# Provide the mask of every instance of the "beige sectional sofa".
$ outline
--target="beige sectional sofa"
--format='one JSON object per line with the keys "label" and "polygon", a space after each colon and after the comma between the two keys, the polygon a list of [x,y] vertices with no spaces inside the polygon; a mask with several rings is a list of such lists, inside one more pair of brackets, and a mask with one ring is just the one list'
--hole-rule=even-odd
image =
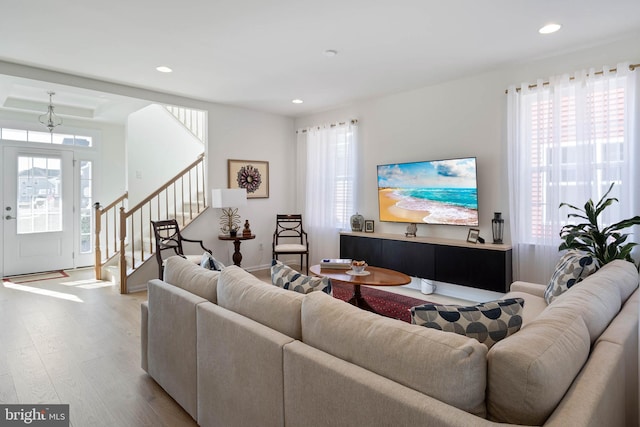
{"label": "beige sectional sofa", "polygon": [[234,265],[220,273],[204,270],[176,256],[167,260],[164,280],[151,280],[148,286],[148,301],[142,305],[142,366],[201,426],[488,426],[492,425],[621,426],[638,425],[638,273],[633,265],[619,260],[605,266],[547,307],[544,301],[544,285],[515,282],[507,296],[525,298],[524,325],[520,331],[494,345],[490,350],[474,339],[413,325],[366,312],[320,292],[303,295],[267,284]]}

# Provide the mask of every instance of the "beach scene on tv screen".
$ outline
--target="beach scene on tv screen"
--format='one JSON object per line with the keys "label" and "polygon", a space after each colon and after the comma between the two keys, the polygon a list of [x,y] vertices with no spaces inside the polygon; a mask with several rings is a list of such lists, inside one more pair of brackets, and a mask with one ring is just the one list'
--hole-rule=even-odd
{"label": "beach scene on tv screen", "polygon": [[458,159],[383,165],[378,166],[378,192],[380,217],[381,221],[478,226],[478,205],[475,158]]}

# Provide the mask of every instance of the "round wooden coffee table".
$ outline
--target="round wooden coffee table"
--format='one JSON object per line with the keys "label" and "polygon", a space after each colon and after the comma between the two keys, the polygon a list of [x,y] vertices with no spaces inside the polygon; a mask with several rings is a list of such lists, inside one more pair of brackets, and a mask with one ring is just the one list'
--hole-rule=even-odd
{"label": "round wooden coffee table", "polygon": [[403,273],[388,269],[377,267],[368,266],[365,271],[369,274],[363,275],[350,274],[350,270],[321,268],[321,265],[314,265],[310,267],[311,273],[317,276],[324,277],[328,277],[333,281],[338,281],[354,285],[354,291],[353,295],[348,302],[360,308],[370,311],[374,311],[362,296],[360,287],[361,285],[374,286],[398,286],[405,285],[411,282],[411,278],[407,275]]}

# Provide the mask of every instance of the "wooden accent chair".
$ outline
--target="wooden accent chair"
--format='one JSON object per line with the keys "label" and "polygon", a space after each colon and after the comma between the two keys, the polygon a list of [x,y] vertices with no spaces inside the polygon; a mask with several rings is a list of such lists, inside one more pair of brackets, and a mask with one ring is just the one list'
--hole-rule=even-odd
{"label": "wooden accent chair", "polygon": [[162,257],[162,252],[166,250],[173,250],[174,254],[178,255],[195,263],[200,264],[203,255],[185,255],[183,249],[183,242],[198,243],[203,250],[211,254],[213,252],[205,247],[202,240],[194,240],[185,238],[181,235],[178,223],[175,219],[166,220],[151,221],[154,230],[156,251],[155,253],[158,264],[159,272],[159,278],[163,279],[163,265],[164,261]]}
{"label": "wooden accent chair", "polygon": [[273,235],[272,252],[273,259],[277,260],[279,255],[292,254],[300,254],[300,268],[302,268],[303,262],[303,256],[306,256],[306,274],[309,275],[309,244],[307,234],[303,229],[302,214],[277,214],[276,219],[276,229]]}

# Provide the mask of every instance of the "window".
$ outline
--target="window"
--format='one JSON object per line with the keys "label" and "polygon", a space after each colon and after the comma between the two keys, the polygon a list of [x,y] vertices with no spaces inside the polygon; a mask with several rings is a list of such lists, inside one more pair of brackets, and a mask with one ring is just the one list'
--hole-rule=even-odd
{"label": "window", "polygon": [[318,261],[322,258],[338,258],[338,230],[349,229],[350,218],[355,212],[356,195],[357,149],[357,126],[355,121],[343,123],[312,128],[298,131],[298,165],[299,169],[298,192],[304,213],[305,226],[314,240],[310,238],[311,254]]}
{"label": "window", "polygon": [[[528,140],[531,168],[530,179],[531,201],[531,217],[528,242],[533,243],[540,238],[547,238],[558,233],[549,219],[557,214],[558,206],[548,194],[555,191],[562,195],[561,200],[571,200],[573,194],[590,194],[594,188],[597,200],[608,188],[612,181],[620,186],[623,169],[629,166],[624,163],[625,143],[625,89],[619,86],[620,82],[611,86],[597,81],[580,107],[582,114],[578,114],[576,90],[573,85],[562,89],[560,96],[555,96],[550,89],[524,95],[522,100],[525,110],[525,122],[530,123],[525,136]],[[580,173],[582,168],[588,168],[592,173]]]}
{"label": "window", "polygon": [[634,189],[638,176],[637,168],[640,152],[636,132],[638,114],[634,113],[638,71],[632,71],[627,64],[620,64],[616,71],[607,69],[597,73],[585,71],[573,77],[565,76],[550,79],[548,83],[539,82],[534,86],[523,85],[519,92],[514,86],[508,89],[508,136],[510,224],[515,279],[547,283],[558,258],[559,233],[563,225],[576,219],[567,217],[569,209],[558,207],[562,202],[582,207],[587,200],[599,200],[613,182],[614,189],[610,196],[618,198],[620,202],[609,207],[602,216],[603,226],[633,216],[640,204]]}
{"label": "window", "polygon": [[0,128],[0,139],[15,141],[65,145],[70,145],[86,147],[93,147],[93,138],[89,136],[69,134],[50,133],[48,132],[6,128]]}

